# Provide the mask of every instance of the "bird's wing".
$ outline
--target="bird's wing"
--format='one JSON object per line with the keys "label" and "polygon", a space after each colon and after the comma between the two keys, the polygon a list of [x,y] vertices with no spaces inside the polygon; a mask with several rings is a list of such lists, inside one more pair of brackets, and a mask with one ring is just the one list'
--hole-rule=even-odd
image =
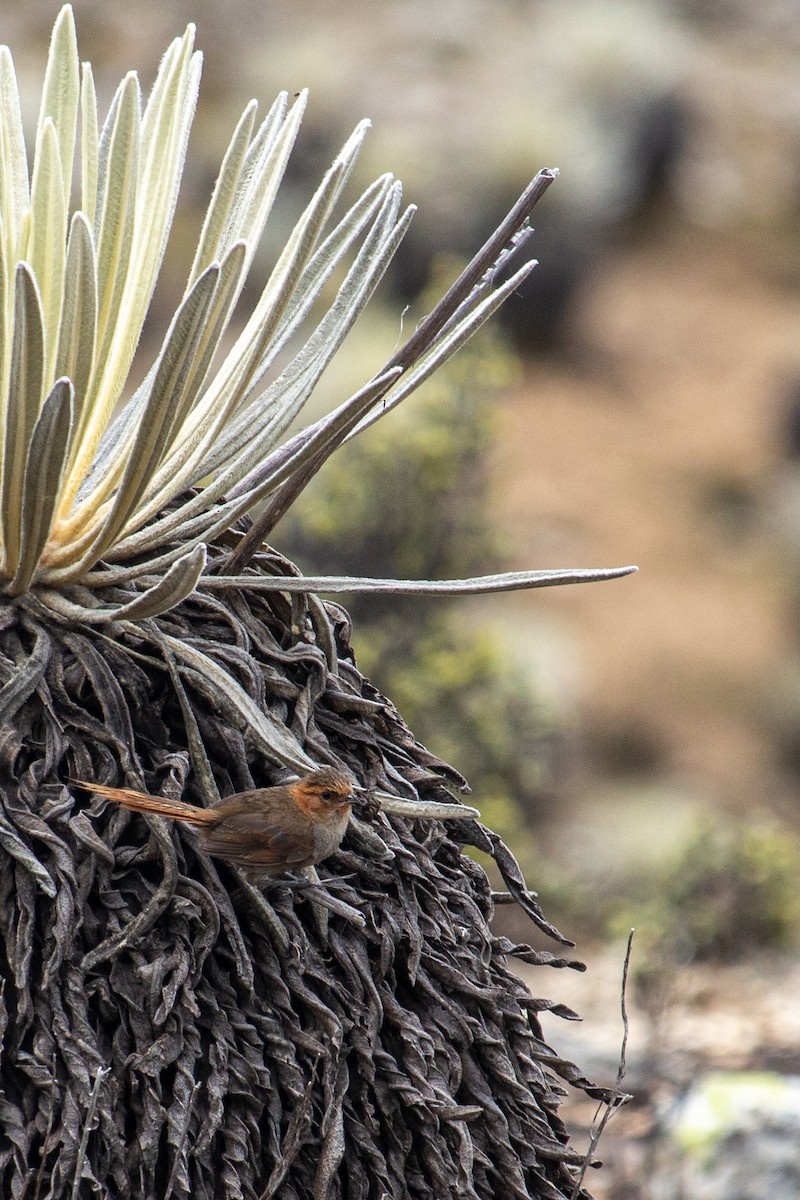
{"label": "bird's wing", "polygon": [[208,828],[202,841],[209,854],[223,858],[229,862],[241,865],[257,865],[267,867],[291,867],[305,863],[311,852],[311,838],[287,832],[268,818],[263,812],[246,811],[237,813],[234,817],[228,813],[218,825]]}

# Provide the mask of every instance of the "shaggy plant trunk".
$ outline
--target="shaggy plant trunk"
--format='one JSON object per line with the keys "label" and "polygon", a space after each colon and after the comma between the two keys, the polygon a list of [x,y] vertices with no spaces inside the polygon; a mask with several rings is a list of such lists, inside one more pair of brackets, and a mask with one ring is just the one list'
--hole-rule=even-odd
{"label": "shaggy plant trunk", "polygon": [[[491,934],[493,903],[487,875],[462,850],[474,846],[492,856],[517,902],[551,939],[569,945],[544,919],[503,842],[475,820],[411,822],[379,812],[371,824],[353,822],[341,850],[318,869],[324,886],[297,889],[275,880],[262,889],[200,851],[190,832],[125,812],[69,785],[76,776],[114,784],[138,780],[150,789],[199,800],[197,785],[212,776],[221,793],[274,783],[281,775],[237,704],[190,666],[192,651],[206,654],[233,676],[278,732],[285,725],[316,762],[342,761],[375,787],[456,803],[444,785],[463,787],[461,776],[418,744],[392,705],[359,673],[350,650],[347,613],[310,596],[237,590],[195,597],[141,626],[118,623],[99,631],[45,618],[32,597],[0,606],[0,710],[2,993],[1,1195],[10,1198],[256,1198],[569,1197],[576,1156],[557,1112],[564,1080],[598,1097],[604,1096],[543,1042],[539,1011],[571,1012],[530,994],[510,969],[509,956],[542,966],[578,965]],[[286,560],[264,552],[253,563],[261,572],[294,574]],[[214,545],[211,571],[225,551]]]}

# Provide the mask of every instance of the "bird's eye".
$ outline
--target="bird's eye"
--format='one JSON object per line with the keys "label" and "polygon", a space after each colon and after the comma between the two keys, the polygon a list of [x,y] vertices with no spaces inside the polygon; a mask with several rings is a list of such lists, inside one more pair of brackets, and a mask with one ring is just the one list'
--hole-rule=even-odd
{"label": "bird's eye", "polygon": [[332,797],[332,793],[328,790],[323,790],[320,794],[321,798],[325,800],[330,800]]}

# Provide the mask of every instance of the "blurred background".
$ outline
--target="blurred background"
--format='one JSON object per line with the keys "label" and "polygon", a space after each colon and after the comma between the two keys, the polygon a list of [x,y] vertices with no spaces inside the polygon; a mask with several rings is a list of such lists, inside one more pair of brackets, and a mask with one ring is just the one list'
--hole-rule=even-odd
{"label": "blurred background", "polygon": [[[589,974],[531,972],[531,987],[574,1005],[587,1019],[579,1031],[547,1017],[547,1037],[605,1084],[614,1079],[621,1035],[618,997],[626,931],[637,926],[629,984],[629,1083],[637,1098],[609,1128],[599,1153],[608,1164],[589,1184],[598,1197],[800,1196],[800,963],[800,817],[800,72],[799,0],[696,0],[691,4],[612,0],[317,0],[75,0],[81,56],[92,60],[103,112],[123,71],[136,66],[147,89],[163,48],[192,19],[207,62],[173,245],[156,298],[153,339],[179,298],[206,202],[232,128],[251,94],[267,106],[278,90],[312,89],[307,116],[253,284],[253,294],[337,148],[363,115],[374,121],[353,188],[391,169],[420,210],[379,295],[315,401],[320,409],[344,397],[384,363],[541,166],[562,170],[536,211],[527,249],[541,264],[494,322],[423,393],[334,460],[274,536],[276,546],[316,572],[443,577],[508,569],[640,565],[640,574],[616,582],[463,601],[352,602],[358,663],[392,697],[420,738],[468,775],[485,818],[514,848],[546,911],[576,942]],[[10,43],[34,125],[49,32],[59,4],[1,2],[0,40]],[[514,939],[531,940],[531,927],[501,908],[497,928]],[[579,1146],[593,1115],[575,1103],[571,1115]],[[731,1166],[732,1136],[746,1146],[740,1178]],[[779,1139],[762,1146],[767,1125]]]}

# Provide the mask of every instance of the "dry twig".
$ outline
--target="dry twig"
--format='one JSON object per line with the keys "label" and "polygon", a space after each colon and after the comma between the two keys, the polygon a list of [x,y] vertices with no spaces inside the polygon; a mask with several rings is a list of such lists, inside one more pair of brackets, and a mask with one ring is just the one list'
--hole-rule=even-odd
{"label": "dry twig", "polygon": [[599,1140],[612,1116],[631,1099],[630,1094],[623,1092],[621,1085],[626,1073],[626,1057],[629,1032],[629,1024],[626,999],[628,978],[632,947],[635,930],[631,929],[628,937],[623,967],[620,1001],[623,1026],[623,1036],[616,1079],[608,1100],[602,1105],[603,1111],[599,1121],[596,1117],[591,1130],[589,1147],[582,1162],[571,1193],[570,1200],[579,1200],[583,1181],[587,1170],[592,1164]]}

